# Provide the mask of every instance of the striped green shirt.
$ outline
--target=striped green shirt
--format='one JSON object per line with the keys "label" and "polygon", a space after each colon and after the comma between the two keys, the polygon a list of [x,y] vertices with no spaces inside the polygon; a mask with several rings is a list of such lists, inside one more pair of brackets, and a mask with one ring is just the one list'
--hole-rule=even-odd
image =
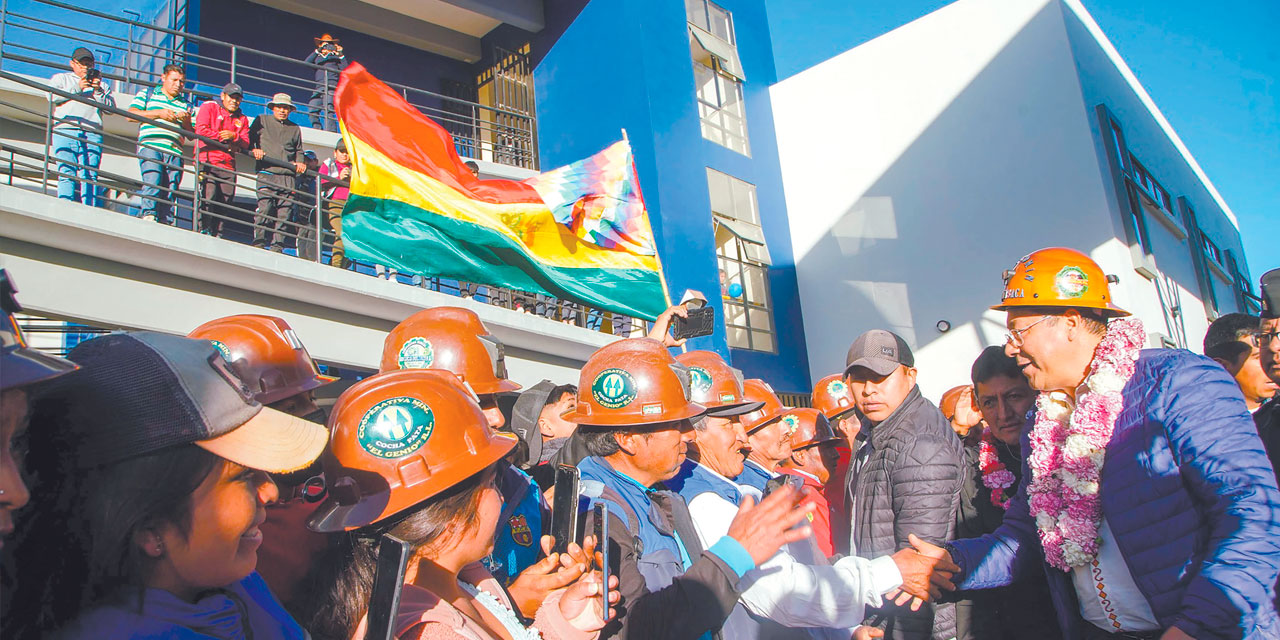
{"label": "striped green shirt", "polygon": [[[139,136],[139,144],[163,150],[178,155],[182,154],[182,138],[181,134],[144,122],[140,125]],[[142,110],[149,110],[161,108],[179,112],[189,112],[190,108],[189,104],[180,98],[171,98],[158,86],[146,90],[136,96],[130,104],[130,108]]]}

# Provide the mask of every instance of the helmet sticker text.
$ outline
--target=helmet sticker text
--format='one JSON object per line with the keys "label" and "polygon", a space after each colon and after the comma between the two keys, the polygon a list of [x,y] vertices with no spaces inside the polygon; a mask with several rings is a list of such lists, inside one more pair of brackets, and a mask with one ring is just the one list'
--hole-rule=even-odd
{"label": "helmet sticker text", "polygon": [[366,412],[361,419],[356,432],[358,442],[365,451],[379,458],[394,459],[406,456],[420,449],[430,437],[434,429],[434,415],[432,409],[423,401],[410,397],[395,397],[377,403]]}
{"label": "helmet sticker text", "polygon": [[609,368],[600,372],[592,383],[591,390],[593,398],[600,406],[611,409],[623,408],[628,405],[637,397],[637,386],[635,380],[629,372],[616,368]]}

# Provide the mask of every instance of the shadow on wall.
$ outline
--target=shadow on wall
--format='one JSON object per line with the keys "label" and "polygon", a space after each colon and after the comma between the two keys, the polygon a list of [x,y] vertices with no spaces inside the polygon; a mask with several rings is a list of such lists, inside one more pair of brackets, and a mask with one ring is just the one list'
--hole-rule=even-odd
{"label": "shadow on wall", "polygon": [[[1004,314],[987,310],[1000,299],[1002,272],[1024,255],[1043,246],[1072,246],[1088,253],[1115,240],[1116,226],[1100,169],[1089,119],[1092,110],[1084,105],[1056,1],[1039,11],[920,133],[856,201],[797,263],[806,308],[815,300],[826,302],[805,312],[813,378],[842,369],[847,347],[860,332],[881,327],[900,334],[916,352],[922,392],[934,399],[951,386],[967,381],[970,364],[983,347],[1004,341]],[[952,329],[944,333],[936,325],[947,321]],[[1140,277],[1129,269],[1122,277]]]}

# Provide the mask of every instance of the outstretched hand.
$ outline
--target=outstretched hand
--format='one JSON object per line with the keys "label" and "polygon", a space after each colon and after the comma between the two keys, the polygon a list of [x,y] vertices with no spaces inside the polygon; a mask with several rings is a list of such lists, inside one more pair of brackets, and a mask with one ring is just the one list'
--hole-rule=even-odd
{"label": "outstretched hand", "polygon": [[682,338],[678,340],[671,335],[669,330],[674,316],[688,319],[688,310],[682,303],[670,307],[657,317],[647,337],[660,341],[666,347],[676,347],[683,346],[687,340]]}
{"label": "outstretched hand", "polygon": [[910,533],[908,540],[913,548],[902,549],[891,556],[902,577],[902,586],[886,595],[886,599],[901,607],[909,602],[911,610],[918,610],[923,604],[925,600],[936,599],[941,595],[941,589],[955,590],[951,577],[960,570],[945,549],[927,542]]}
{"label": "outstretched hand", "polygon": [[745,496],[726,534],[737,541],[750,555],[757,566],[772,557],[784,545],[804,539],[810,535],[811,530],[808,526],[791,528],[815,509],[815,504],[807,501],[797,505],[798,492],[784,485],[756,504],[752,496]]}
{"label": "outstretched hand", "polygon": [[507,589],[513,601],[524,615],[532,618],[541,604],[552,591],[566,587],[578,579],[591,567],[595,546],[594,536],[587,536],[584,540],[585,548],[575,543],[570,543],[566,553],[553,553],[554,538],[550,536],[542,536],[540,541],[545,557],[540,561],[521,572]]}

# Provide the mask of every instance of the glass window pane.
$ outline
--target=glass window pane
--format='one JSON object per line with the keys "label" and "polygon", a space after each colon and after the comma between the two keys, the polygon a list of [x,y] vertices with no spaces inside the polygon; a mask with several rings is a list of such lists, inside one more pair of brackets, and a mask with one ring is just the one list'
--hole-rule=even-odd
{"label": "glass window pane", "polygon": [[774,339],[772,333],[751,331],[752,343],[752,350],[774,352]]}
{"label": "glass window pane", "polygon": [[729,301],[724,304],[725,310],[725,320],[726,326],[747,327],[747,321],[746,308],[732,301]]}
{"label": "glass window pane", "polygon": [[716,36],[729,43],[734,44],[731,13],[711,2],[707,2],[707,12],[709,15],[709,31]]}
{"label": "glass window pane", "polygon": [[765,276],[763,268],[752,265],[745,265],[744,267],[746,282],[744,286],[746,290],[745,296],[747,301],[751,303],[767,307],[768,305],[767,291],[765,283]]}
{"label": "glass window pane", "polygon": [[755,196],[755,185],[736,179],[733,183],[733,197],[734,217],[755,224],[760,224]]}
{"label": "glass window pane", "polygon": [[706,0],[685,0],[687,18],[689,22],[705,30],[709,30],[707,20],[705,4]]}
{"label": "glass window pane", "polygon": [[754,330],[772,331],[772,326],[769,311],[765,309],[751,308],[748,312],[749,325]]}
{"label": "glass window pane", "polygon": [[726,174],[707,168],[708,189],[710,193],[711,212],[732,217],[733,208],[732,185],[733,180]]}
{"label": "glass window pane", "polygon": [[748,341],[748,330],[740,328],[727,327],[726,332],[727,340],[730,347],[735,348],[747,349],[751,346]]}

